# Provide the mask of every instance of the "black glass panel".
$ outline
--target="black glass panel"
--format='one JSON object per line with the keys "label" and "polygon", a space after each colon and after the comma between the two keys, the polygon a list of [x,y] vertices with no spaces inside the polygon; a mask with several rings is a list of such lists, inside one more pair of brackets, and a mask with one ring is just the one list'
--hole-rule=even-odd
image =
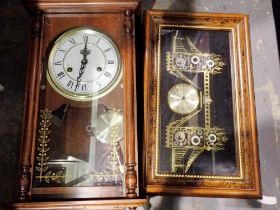
{"label": "black glass panel", "polygon": [[233,109],[232,78],[230,42],[230,32],[222,31],[165,28],[161,30],[160,39],[160,113],[159,120],[160,124],[159,137],[159,173],[174,173],[196,175],[217,175],[232,176],[237,175],[236,150],[236,145],[234,131]]}

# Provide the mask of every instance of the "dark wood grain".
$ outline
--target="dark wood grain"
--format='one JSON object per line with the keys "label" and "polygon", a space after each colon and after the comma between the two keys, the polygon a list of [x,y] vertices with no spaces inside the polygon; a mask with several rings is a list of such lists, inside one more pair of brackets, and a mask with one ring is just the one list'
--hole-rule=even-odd
{"label": "dark wood grain", "polygon": [[135,109],[136,105],[134,99],[135,101],[135,67],[134,69],[135,62],[133,54],[134,54],[134,47],[133,42],[134,44],[133,30],[134,32],[133,25],[133,10],[124,10],[124,22],[123,26],[125,39],[124,40],[124,52],[126,56],[124,56],[125,60],[124,61],[124,72],[125,70],[124,79],[125,80],[124,87],[124,107],[127,111],[125,117],[126,120],[125,125],[125,137],[128,141],[126,147],[127,149],[126,154],[127,164],[126,162],[127,171],[125,179],[127,190],[126,197],[133,198],[137,196],[135,189],[137,188],[137,177],[135,169],[136,164],[135,161],[135,142],[136,141],[132,140],[136,138],[135,124],[136,120],[135,115]]}
{"label": "dark wood grain", "polygon": [[31,159],[32,153],[32,146],[35,134],[34,131],[36,128],[36,111],[38,107],[38,88],[37,90],[39,80],[38,77],[38,68],[40,68],[41,62],[40,56],[41,54],[41,44],[42,24],[42,20],[43,14],[39,11],[34,13],[33,22],[33,26],[32,37],[29,52],[28,64],[27,69],[28,73],[27,84],[25,98],[25,107],[24,120],[22,140],[21,149],[21,158],[20,162],[21,168],[20,172],[19,200],[25,201],[29,199],[29,194],[31,179],[30,169],[32,165]]}

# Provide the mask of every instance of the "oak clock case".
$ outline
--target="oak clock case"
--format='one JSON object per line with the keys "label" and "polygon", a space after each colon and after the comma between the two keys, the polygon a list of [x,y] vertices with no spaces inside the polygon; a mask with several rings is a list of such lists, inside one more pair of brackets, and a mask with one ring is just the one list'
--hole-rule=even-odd
{"label": "oak clock case", "polygon": [[139,2],[135,0],[116,1],[106,1],[94,0],[86,1],[76,0],[67,2],[60,0],[51,1],[35,0],[22,1],[33,17],[32,38],[30,46],[25,112],[25,120],[22,145],[19,192],[18,199],[23,202],[14,204],[15,209],[70,208],[76,206],[93,209],[133,209],[144,204],[146,199],[139,199],[136,151],[137,145],[135,121],[135,89],[134,76],[135,72],[134,39],[134,12]]}
{"label": "oak clock case", "polygon": [[[152,57],[145,60],[145,96],[144,103],[148,108],[145,114],[144,148],[146,161],[143,167],[146,174],[144,189],[148,193],[159,193],[204,196],[247,197],[260,197],[260,185],[259,172],[258,157],[256,137],[256,128],[253,92],[251,81],[250,56],[246,16],[238,15],[214,14],[190,14],[155,11],[148,11],[146,15],[146,58]],[[239,56],[245,52],[241,63]],[[248,90],[248,94],[243,93]]]}

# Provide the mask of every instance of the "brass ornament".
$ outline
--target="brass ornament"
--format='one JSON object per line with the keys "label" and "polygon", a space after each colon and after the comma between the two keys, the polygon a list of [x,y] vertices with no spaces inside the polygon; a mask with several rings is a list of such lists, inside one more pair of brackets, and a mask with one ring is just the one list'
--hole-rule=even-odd
{"label": "brass ornament", "polygon": [[[188,36],[182,37],[178,37],[178,30],[177,30],[172,43],[172,50],[166,53],[166,69],[168,73],[186,82],[186,83],[178,84],[171,88],[168,94],[168,106],[175,112],[186,116],[178,120],[169,123],[169,124],[166,128],[166,136],[165,147],[170,148],[172,152],[171,163],[172,164],[171,169],[174,173],[179,169],[183,169],[184,173],[188,173],[188,171],[199,155],[205,151],[210,151],[215,152],[224,149],[224,145],[228,139],[227,138],[224,129],[211,126],[211,104],[212,102],[210,90],[210,78],[215,75],[221,73],[223,65],[225,65],[221,56],[213,53],[205,53],[200,51],[190,39]],[[191,127],[185,124],[202,110],[204,110],[204,118],[205,120],[204,127]],[[186,75],[187,72],[199,74],[203,74],[204,82],[204,88],[203,90],[189,78]],[[185,154],[190,151],[190,154],[186,162],[184,160]],[[199,89],[201,90],[200,98],[198,93]],[[199,102],[202,106],[198,108]],[[188,46],[188,51],[185,46]]]}

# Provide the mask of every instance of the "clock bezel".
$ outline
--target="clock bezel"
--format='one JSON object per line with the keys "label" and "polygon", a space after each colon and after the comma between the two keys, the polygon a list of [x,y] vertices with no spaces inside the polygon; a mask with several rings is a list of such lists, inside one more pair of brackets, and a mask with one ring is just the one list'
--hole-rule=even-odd
{"label": "clock bezel", "polygon": [[[118,85],[122,78],[123,73],[122,66],[120,51],[113,39],[110,35],[100,29],[96,27],[90,26],[83,26],[79,27],[76,27],[68,29],[60,34],[49,46],[45,58],[44,67],[46,70],[47,80],[51,86],[57,93],[66,98],[72,100],[76,101],[85,102],[95,100],[100,98],[108,94]],[[55,79],[55,75],[53,73],[53,60],[56,52],[60,45],[65,42],[68,38],[79,34],[92,34],[90,35],[98,34],[99,37],[103,38],[112,46],[114,51],[116,54],[118,62],[116,73],[113,78],[106,87],[95,93],[89,94],[83,94],[75,93],[69,90],[64,88],[63,86],[59,84],[58,80]]]}
{"label": "clock bezel", "polygon": [[[199,103],[200,103],[199,98],[199,94],[197,90],[192,86],[188,84],[180,83],[177,84],[170,89],[167,95],[167,100],[169,108],[175,113],[177,114],[184,115],[188,115],[196,110],[197,110]],[[174,91],[174,89],[178,86],[180,85],[183,86],[190,88],[190,89],[195,91],[197,97],[195,101],[196,102],[196,106],[191,108],[190,110],[184,112],[182,111],[177,110],[173,107],[172,109],[171,102],[171,98],[170,100],[171,95]]]}

